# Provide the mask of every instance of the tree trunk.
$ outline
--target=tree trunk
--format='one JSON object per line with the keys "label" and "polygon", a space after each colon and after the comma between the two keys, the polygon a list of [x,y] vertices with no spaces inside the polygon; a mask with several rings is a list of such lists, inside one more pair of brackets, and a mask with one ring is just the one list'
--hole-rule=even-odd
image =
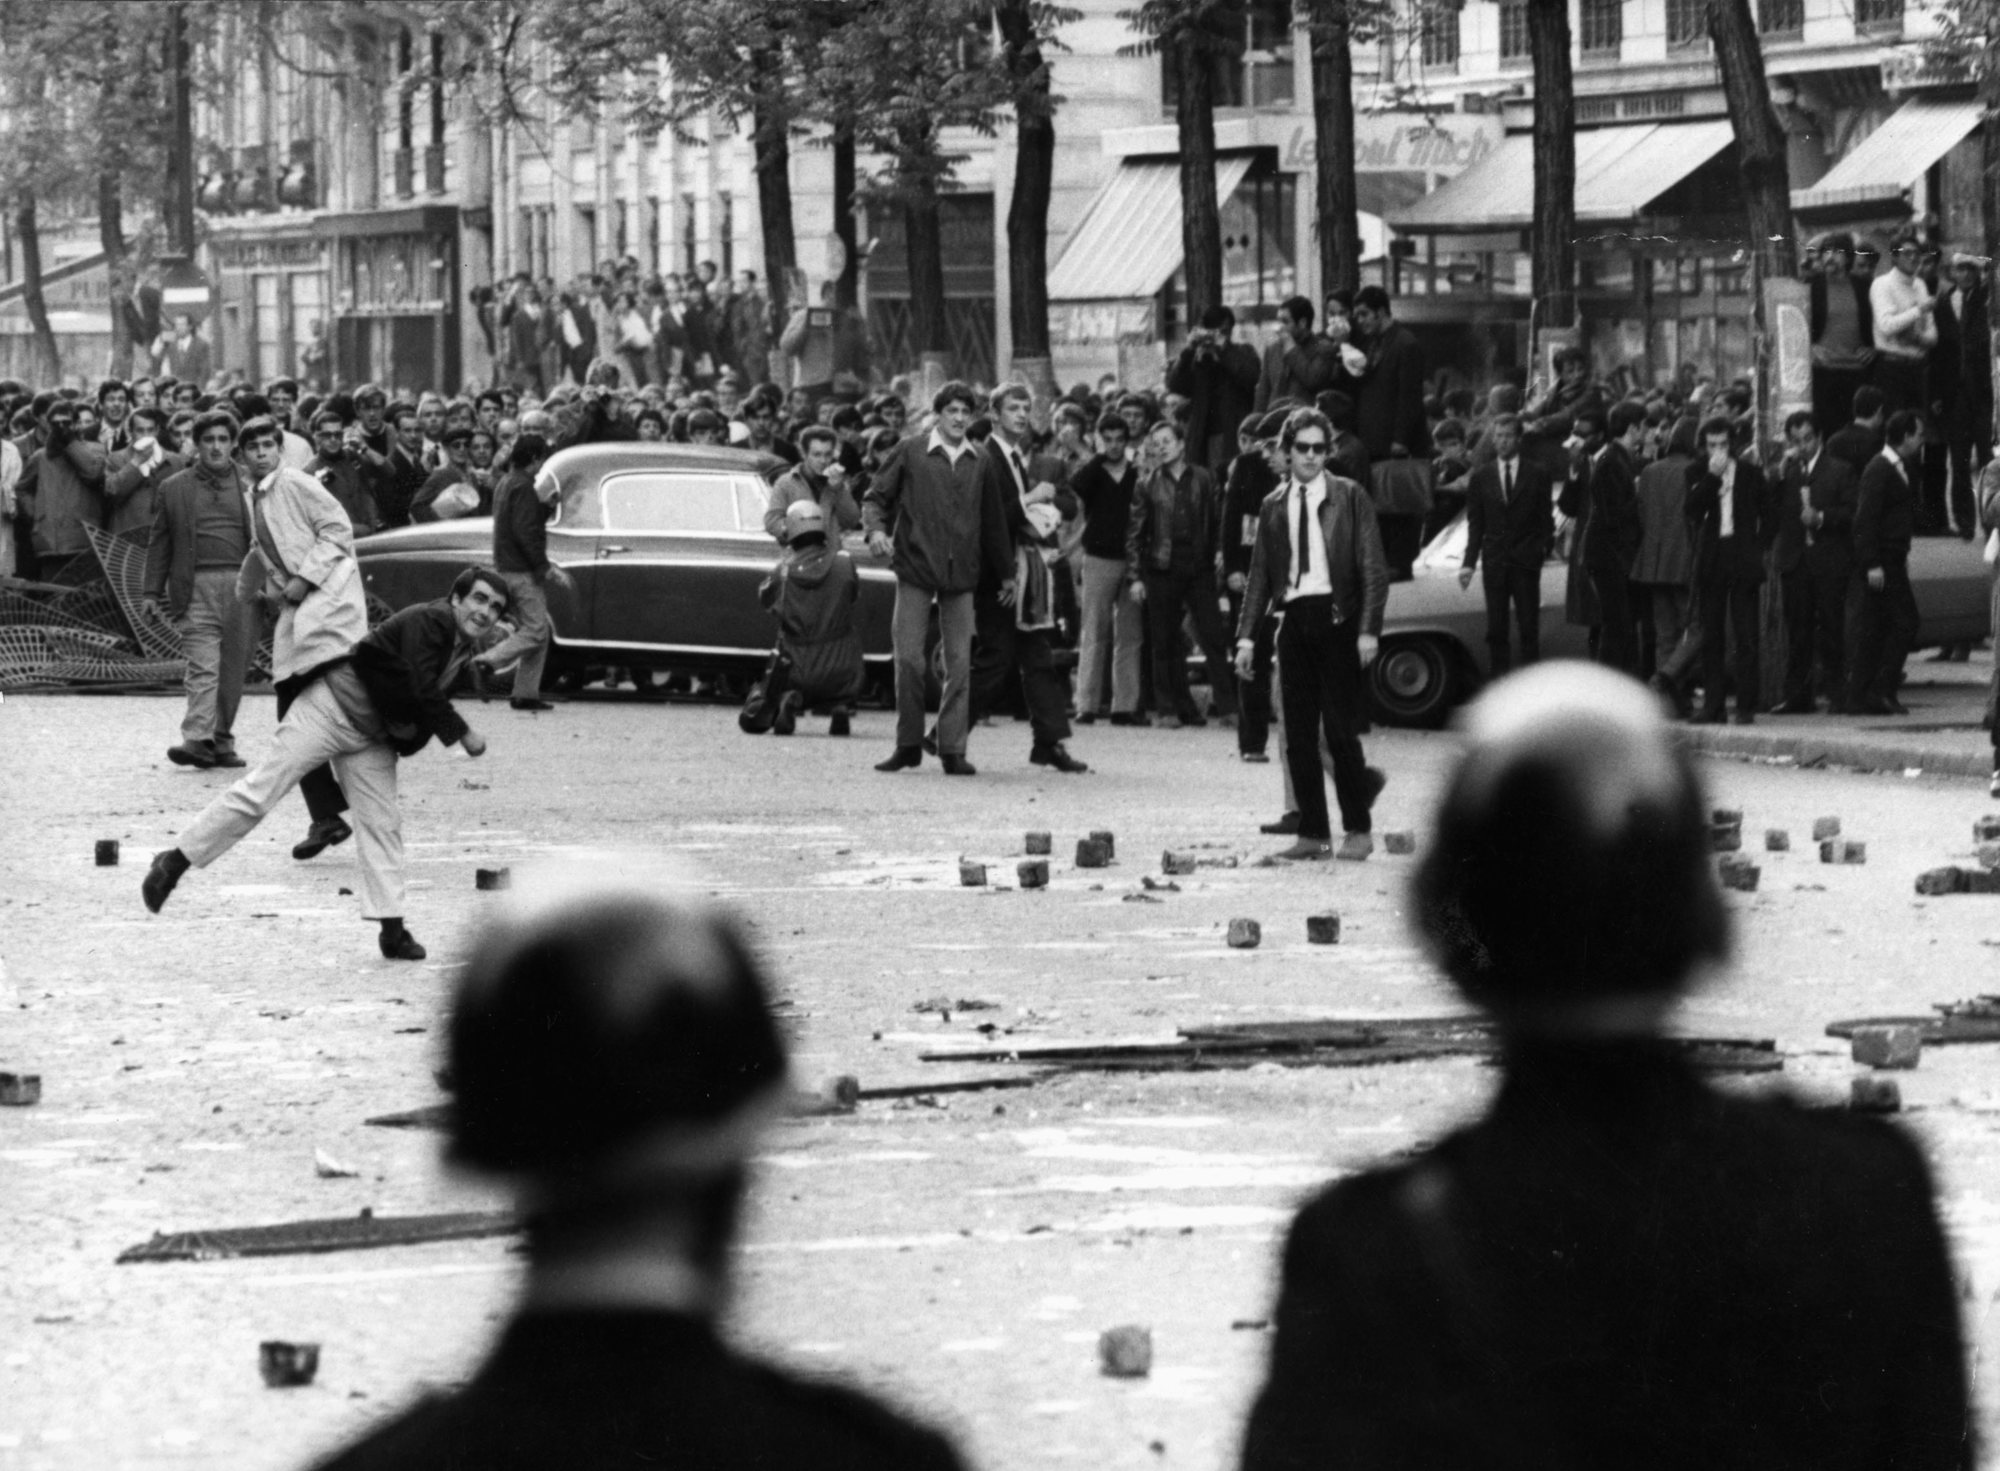
{"label": "tree trunk", "polygon": [[940,214],[937,196],[927,190],[910,196],[904,207],[907,263],[911,307],[913,346],[919,355],[949,353],[945,298]]}
{"label": "tree trunk", "polygon": [[1981,217],[1983,253],[1988,259],[1987,275],[1990,339],[1993,349],[1990,371],[1995,385],[1995,424],[2000,426],[2000,314],[1993,313],[1991,303],[2000,297],[2000,211],[2000,72],[1996,72],[1996,62],[2000,62],[2000,15],[1988,7],[1981,47],[1982,61],[1978,93],[1983,108],[1981,132],[1982,164]]}
{"label": "tree trunk", "polygon": [[1014,81],[1017,142],[1015,175],[1007,222],[1010,318],[1014,359],[1042,361],[1050,358],[1047,243],[1048,215],[1052,191],[1056,143],[1049,75],[1035,31],[1029,0],[1005,0],[996,11],[1010,75]]}
{"label": "tree trunk", "polygon": [[1319,207],[1318,238],[1322,294],[1358,289],[1361,247],[1358,226],[1358,194],[1355,170],[1355,134],[1351,35],[1347,0],[1313,0],[1310,15],[1312,23],[1312,79],[1316,181]]}
{"label": "tree trunk", "polygon": [[108,375],[122,382],[130,376],[132,344],[128,317],[122,306],[133,285],[129,277],[122,216],[121,180],[114,169],[104,169],[99,172],[97,184],[100,243],[106,258],[110,304],[111,346]]}
{"label": "tree trunk", "polygon": [[42,265],[36,197],[31,190],[23,189],[16,195],[14,223],[20,246],[23,299],[32,328],[36,351],[36,385],[53,388],[60,380],[62,369],[59,349],[50,322],[42,282]]}
{"label": "tree trunk", "polygon": [[752,118],[753,166],[756,177],[761,235],[763,239],[766,284],[774,319],[781,329],[792,311],[805,303],[788,301],[790,277],[798,262],[790,178],[788,117],[767,97],[760,97]]}
{"label": "tree trunk", "polygon": [[1525,6],[1532,62],[1534,91],[1532,144],[1533,166],[1532,295],[1542,329],[1566,329],[1573,325],[1575,310],[1575,196],[1574,93],[1567,5],[1561,4],[1530,4]]}
{"label": "tree trunk", "polygon": [[1172,55],[1178,81],[1176,118],[1179,146],[1179,166],[1183,211],[1183,263],[1186,286],[1186,321],[1181,324],[1183,333],[1198,323],[1203,312],[1222,302],[1222,250],[1216,175],[1216,144],[1213,101],[1213,77],[1209,59],[1198,40],[1190,38],[1173,43]]}
{"label": "tree trunk", "polygon": [[1786,136],[1770,100],[1761,46],[1748,0],[1711,0],[1708,19],[1738,149],[1751,248],[1764,259],[1766,275],[1782,278],[1796,276],[1797,258],[1791,209]]}
{"label": "tree trunk", "polygon": [[855,222],[856,188],[856,143],[852,124],[842,121],[835,124],[832,141],[832,184],[834,229],[843,244],[845,260],[836,282],[836,304],[844,310],[857,307],[860,264]]}

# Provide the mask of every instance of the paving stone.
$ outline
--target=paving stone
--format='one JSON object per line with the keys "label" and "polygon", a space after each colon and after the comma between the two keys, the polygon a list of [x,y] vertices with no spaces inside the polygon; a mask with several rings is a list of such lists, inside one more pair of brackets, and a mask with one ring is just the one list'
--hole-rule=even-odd
{"label": "paving stone", "polygon": [[265,1341],[259,1344],[259,1367],[266,1385],[273,1388],[305,1386],[312,1383],[317,1373],[320,1346],[316,1343],[296,1343],[281,1341]]}
{"label": "paving stone", "polygon": [[1757,892],[1761,871],[1756,865],[1745,861],[1731,863],[1725,862],[1718,867],[1719,878],[1724,888],[1742,892]]}
{"label": "paving stone", "polygon": [[1093,836],[1078,840],[1075,863],[1078,868],[1096,869],[1108,866],[1111,858],[1111,849],[1109,845]]}
{"label": "paving stone", "polygon": [[1710,830],[1712,852],[1732,852],[1740,850],[1742,842],[1740,825],[1714,824]]}
{"label": "paving stone", "polygon": [[1383,838],[1385,853],[1397,856],[1406,856],[1416,853],[1416,838],[1414,832],[1402,831],[1384,833]]}
{"label": "paving stone", "polygon": [[1959,868],[1961,892],[1971,894],[2000,894],[2000,869],[1975,869]]}
{"label": "paving stone", "polygon": [[1975,820],[1973,835],[1976,842],[2000,840],[2000,814],[1988,814]]}
{"label": "paving stone", "polygon": [[101,867],[119,866],[120,861],[120,842],[116,839],[100,839],[95,842],[95,865]]}
{"label": "paving stone", "polygon": [[1851,1054],[1853,1062],[1878,1069],[1911,1069],[1917,1066],[1921,1055],[1922,1033],[1917,1026],[1858,1027],[1851,1035]]}
{"label": "paving stone", "polygon": [[42,1087],[40,1075],[0,1072],[0,1105],[11,1106],[31,1106],[40,1102]]}
{"label": "paving stone", "polygon": [[1046,858],[1033,858],[1023,860],[1017,864],[1017,876],[1020,886],[1024,889],[1043,888],[1048,884],[1049,864]]}
{"label": "paving stone", "polygon": [[506,867],[494,869],[477,869],[475,876],[475,887],[481,891],[493,891],[509,889],[511,885],[511,869]]}
{"label": "paving stone", "polygon": [[1961,871],[1955,867],[1943,867],[1922,872],[1916,877],[1915,890],[1919,895],[1932,896],[1948,895],[1962,892]]}
{"label": "paving stone", "polygon": [[1837,816],[1828,816],[1815,819],[1813,826],[1813,841],[1818,842],[1840,837],[1841,833],[1841,819]]}
{"label": "paving stone", "polygon": [[1327,945],[1339,943],[1341,921],[1337,913],[1308,916],[1306,922],[1307,938],[1309,943]]}
{"label": "paving stone", "polygon": [[1152,1335],[1148,1327],[1137,1325],[1124,1325],[1104,1331],[1099,1340],[1101,1371],[1106,1376],[1124,1378],[1140,1378],[1149,1375],[1153,1359]]}
{"label": "paving stone", "polygon": [[1766,829],[1764,844],[1766,852],[1788,852],[1790,848],[1789,832],[1784,829]]}
{"label": "paving stone", "polygon": [[1994,843],[1982,843],[1977,850],[1978,862],[1986,869],[2000,869],[2000,842]]}
{"label": "paving stone", "polygon": [[1743,812],[1739,809],[1717,807],[1712,810],[1711,823],[1715,826],[1730,826],[1741,827],[1743,820]]}
{"label": "paving stone", "polygon": [[1052,851],[1052,835],[1046,831],[1028,831],[1025,836],[1025,852],[1030,855],[1050,855]]}
{"label": "paving stone", "polygon": [[1227,932],[1227,944],[1233,948],[1246,949],[1258,947],[1261,942],[1261,926],[1255,919],[1236,918],[1229,921]]}
{"label": "paving stone", "polygon": [[1110,830],[1093,830],[1089,835],[1090,839],[1101,843],[1105,850],[1107,859],[1115,858],[1116,848],[1114,832]]}
{"label": "paving stone", "polygon": [[1190,875],[1196,872],[1199,863],[1196,855],[1169,850],[1163,853],[1161,864],[1162,871],[1168,875]]}
{"label": "paving stone", "polygon": [[960,884],[967,887],[984,887],[988,881],[986,864],[961,861],[958,866]]}
{"label": "paving stone", "polygon": [[1820,861],[1825,864],[1866,864],[1866,844],[1860,841],[1841,839],[1830,839],[1819,843]]}
{"label": "paving stone", "polygon": [[1851,1082],[1849,1106],[1853,1111],[1873,1113],[1893,1113],[1901,1110],[1900,1088],[1895,1080],[1868,1076],[1854,1078]]}

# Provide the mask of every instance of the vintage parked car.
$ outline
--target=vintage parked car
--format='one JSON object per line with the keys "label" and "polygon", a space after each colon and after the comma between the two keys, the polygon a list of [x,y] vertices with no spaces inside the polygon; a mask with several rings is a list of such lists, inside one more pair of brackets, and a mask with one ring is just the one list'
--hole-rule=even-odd
{"label": "vintage parked car", "polygon": [[[758,602],[757,587],[776,564],[779,548],[762,526],[769,487],[786,466],[774,457],[741,450],[655,443],[600,443],[559,450],[540,473],[555,483],[560,506],[548,530],[550,560],[571,573],[574,588],[549,587],[554,636],[549,669],[553,679],[591,664],[722,673],[755,673],[775,646],[775,621]],[[393,609],[443,596],[463,566],[492,563],[492,521],[487,516],[392,529],[360,540],[356,553],[368,592]],[[894,577],[885,564],[849,538],[863,580],[859,616],[864,650],[873,676],[888,678]]]}
{"label": "vintage parked car", "polygon": [[[1462,513],[1434,537],[1416,560],[1414,580],[1390,586],[1381,645],[1370,675],[1376,715],[1386,724],[1435,728],[1485,682],[1489,673],[1483,589],[1477,576],[1469,588],[1461,589],[1456,578],[1465,552],[1466,520]],[[1989,581],[1978,544],[1947,537],[1918,537],[1913,546],[1909,569],[1922,621],[1917,646],[1930,647],[1988,636]],[[1587,657],[1585,629],[1566,623],[1564,614],[1567,565],[1553,556],[1543,569],[1541,588],[1541,649],[1544,657]]]}

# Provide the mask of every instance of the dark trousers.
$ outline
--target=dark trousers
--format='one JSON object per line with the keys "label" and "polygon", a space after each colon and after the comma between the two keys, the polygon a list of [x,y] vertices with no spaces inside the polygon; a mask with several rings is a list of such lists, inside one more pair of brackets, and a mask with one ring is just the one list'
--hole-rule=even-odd
{"label": "dark trousers", "polygon": [[1423,515],[1378,512],[1377,523],[1392,582],[1413,580],[1413,563],[1422,548]]}
{"label": "dark trousers", "polygon": [[1783,576],[1782,593],[1787,642],[1785,698],[1788,702],[1812,699],[1815,690],[1822,691],[1833,705],[1845,704],[1843,638],[1848,577],[1811,573],[1803,563]]}
{"label": "dark trousers", "polygon": [[1978,527],[1974,492],[1977,476],[1985,464],[1992,459],[1993,446],[1990,430],[1968,434],[1954,432],[1948,441],[1948,455],[1951,480],[1950,503],[1953,523],[1963,538],[1974,535]]}
{"label": "dark trousers", "polygon": [[986,591],[977,596],[975,608],[975,642],[972,659],[970,717],[974,723],[1001,708],[1006,698],[1010,678],[1018,674],[1019,687],[1029,715],[1034,745],[1040,746],[1065,741],[1071,733],[1067,712],[1069,698],[1068,679],[1056,656],[1054,630],[1020,630],[1015,624],[1015,608],[1001,605],[996,596]]}
{"label": "dark trousers", "polygon": [[1941,442],[1927,442],[1922,446],[1918,487],[1917,528],[1920,534],[1932,535],[1943,534],[1947,529],[1947,481],[1949,466],[1948,446]]}
{"label": "dark trousers", "polygon": [[[315,823],[338,817],[348,809],[348,803],[329,763],[321,763],[300,779],[299,789],[308,807],[310,819]],[[282,720],[298,696],[320,677],[321,670],[317,668],[306,673],[273,683],[278,718]]]}
{"label": "dark trousers", "polygon": [[1848,701],[1851,707],[1893,696],[1899,685],[1905,659],[1920,628],[1920,618],[1908,574],[1906,555],[1884,558],[1884,586],[1879,592],[1868,587],[1865,571],[1857,567],[1851,575],[1847,599]]}
{"label": "dark trousers", "polygon": [[1867,381],[1868,369],[1832,369],[1816,365],[1813,369],[1813,405],[1821,436],[1827,437],[1852,422],[1853,394]]}
{"label": "dark trousers", "polygon": [[1486,634],[1492,677],[1497,678],[1512,670],[1515,662],[1510,649],[1509,623],[1510,615],[1518,631],[1521,666],[1535,663],[1539,660],[1540,569],[1519,567],[1488,561],[1481,568],[1486,610]]}
{"label": "dark trousers", "polygon": [[1588,571],[1591,587],[1596,597],[1601,620],[1601,633],[1595,655],[1598,662],[1628,673],[1635,669],[1636,649],[1634,618],[1630,597],[1628,576],[1622,568],[1594,569]]}
{"label": "dark trousers", "polygon": [[[1263,753],[1267,750],[1271,721],[1271,670],[1277,620],[1267,617],[1261,621],[1254,637],[1253,648],[1252,677],[1247,680],[1239,679],[1236,685],[1239,711],[1238,744],[1240,753]],[[1242,598],[1240,594],[1231,594],[1230,628],[1239,628]]]}
{"label": "dark trousers", "polygon": [[1759,706],[1761,657],[1759,637],[1760,592],[1758,583],[1737,579],[1699,582],[1696,587],[1697,616],[1702,634],[1701,664],[1704,689],[1703,712],[1719,716],[1723,710],[1728,648],[1725,632],[1725,618],[1734,641],[1734,670],[1737,714],[1754,714]]}
{"label": "dark trousers", "polygon": [[1332,759],[1334,792],[1346,833],[1366,833],[1371,830],[1366,764],[1358,733],[1365,725],[1366,685],[1357,647],[1358,629],[1353,623],[1335,623],[1331,597],[1293,599],[1286,607],[1276,641],[1286,739],[1286,757],[1300,814],[1299,837],[1323,841],[1330,839],[1330,822],[1319,746],[1322,730]]}
{"label": "dark trousers", "polygon": [[1928,399],[1928,370],[1926,361],[1922,357],[1907,359],[1894,357],[1886,353],[1878,353],[1873,370],[1874,382],[1886,398],[1888,411],[1892,414],[1899,410],[1909,410],[1928,415],[1930,411]]}
{"label": "dark trousers", "polygon": [[1183,718],[1200,715],[1190,692],[1179,632],[1183,616],[1191,617],[1197,641],[1203,652],[1213,701],[1224,714],[1236,713],[1233,669],[1225,647],[1220,608],[1212,575],[1206,571],[1184,572],[1146,570],[1143,574],[1148,628],[1153,660],[1155,701]]}

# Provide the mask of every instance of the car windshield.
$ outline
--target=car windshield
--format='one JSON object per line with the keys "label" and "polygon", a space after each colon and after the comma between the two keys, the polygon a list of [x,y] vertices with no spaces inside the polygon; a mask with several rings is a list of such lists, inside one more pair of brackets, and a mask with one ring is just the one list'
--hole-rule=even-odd
{"label": "car windshield", "polygon": [[651,472],[610,477],[603,484],[605,527],[623,531],[730,533],[759,526],[764,503],[762,484],[753,478],[720,473],[670,473]]}

